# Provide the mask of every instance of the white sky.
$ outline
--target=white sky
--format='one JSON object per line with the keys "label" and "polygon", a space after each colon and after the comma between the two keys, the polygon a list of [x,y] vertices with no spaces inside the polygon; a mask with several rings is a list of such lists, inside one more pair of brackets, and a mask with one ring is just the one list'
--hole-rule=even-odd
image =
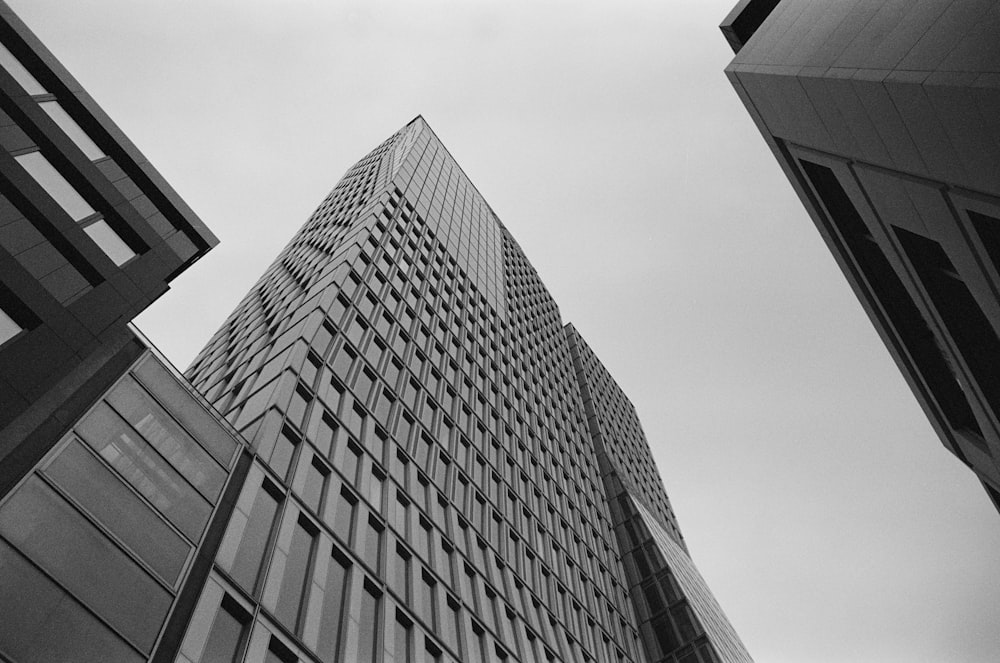
{"label": "white sky", "polygon": [[942,447],[721,70],[733,54],[716,26],[736,0],[682,0],[647,2],[443,2],[7,0],[220,238],[222,244],[176,280],[172,290],[138,319],[138,324],[182,369],[348,167],[418,113],[423,114],[519,242],[560,305],[564,320],[574,322],[637,406],[694,559],[753,656],[761,663],[995,661],[1000,644],[1000,518],[971,474]]}

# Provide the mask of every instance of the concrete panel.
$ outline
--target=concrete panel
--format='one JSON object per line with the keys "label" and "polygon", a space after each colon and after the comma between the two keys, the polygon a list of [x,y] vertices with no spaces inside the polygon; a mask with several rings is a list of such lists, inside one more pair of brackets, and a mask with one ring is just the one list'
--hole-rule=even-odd
{"label": "concrete panel", "polygon": [[[831,67],[844,52],[857,34],[872,18],[878,10],[878,4],[864,0],[854,3],[848,3],[840,9],[847,11],[846,15],[834,26],[832,17],[836,15],[835,11],[829,9],[830,3],[816,3],[827,9],[830,16],[830,32],[807,58],[806,63],[811,66],[822,66]],[[846,3],[835,3],[839,5]]]}
{"label": "concrete panel", "polygon": [[995,3],[995,0],[960,0],[950,2],[940,16],[917,41],[903,59],[898,63],[897,68],[905,70],[930,71],[936,69],[956,45],[955,35],[967,33]]}
{"label": "concrete panel", "polygon": [[[924,85],[924,90],[956,152],[962,166],[961,173],[966,177],[960,185],[980,191],[995,193],[1000,189],[1000,144],[995,142],[986,127],[996,123],[995,118],[987,118],[981,114],[971,87],[977,78],[976,74],[934,74],[928,78]],[[951,178],[940,177],[955,184],[953,174]]]}
{"label": "concrete panel", "polygon": [[884,78],[890,73],[871,70],[859,70],[852,80],[852,84],[867,112],[875,129],[882,138],[891,159],[890,163],[881,165],[911,173],[926,173],[926,167],[883,83]]}
{"label": "concrete panel", "polygon": [[831,70],[826,85],[849,129],[860,149],[858,156],[863,160],[874,163],[890,163],[891,159],[882,138],[876,130],[868,113],[857,94],[851,79],[856,71],[848,70]]}
{"label": "concrete panel", "polygon": [[979,16],[975,23],[969,28],[965,35],[936,68],[941,71],[968,72],[1000,72],[1000,22],[1000,4],[994,3],[989,11]]}
{"label": "concrete panel", "polygon": [[884,86],[894,104],[926,167],[928,176],[937,179],[963,179],[967,177],[954,146],[948,137],[943,124],[921,85],[928,74],[921,72],[894,72],[884,80]]}
{"label": "concrete panel", "polygon": [[924,220],[914,207],[912,201],[899,178],[888,173],[864,166],[856,166],[854,170],[858,180],[871,202],[882,223],[886,226],[891,225],[900,227],[923,236],[930,236],[930,232],[924,224]]}
{"label": "concrete panel", "polygon": [[880,3],[871,2],[870,6],[878,8],[867,22],[859,29],[833,66],[842,67],[877,69],[891,69],[900,56],[892,58],[890,35],[897,30],[907,11],[912,9],[911,5],[916,5],[909,0],[885,0]]}

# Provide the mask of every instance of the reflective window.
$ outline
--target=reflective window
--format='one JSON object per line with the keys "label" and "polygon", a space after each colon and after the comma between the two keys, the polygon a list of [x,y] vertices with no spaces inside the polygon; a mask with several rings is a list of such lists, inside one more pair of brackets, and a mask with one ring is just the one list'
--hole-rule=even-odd
{"label": "reflective window", "polygon": [[[5,655],[16,661],[113,661],[123,663],[140,663],[147,660],[100,621],[96,617],[6,543],[0,540],[0,616],[0,637]],[[25,609],[25,597],[31,597],[30,611]]]}
{"label": "reflective window", "polygon": [[177,424],[169,414],[147,396],[134,380],[125,377],[106,398],[109,403],[176,469],[192,484],[211,500],[217,499],[226,480],[226,472],[204,449]]}
{"label": "reflective window", "polygon": [[18,324],[0,307],[0,345],[1,345],[15,336],[22,331],[22,327]]}
{"label": "reflective window", "polygon": [[330,415],[324,411],[316,409],[313,416],[319,416],[318,413],[322,412],[314,442],[315,445],[323,455],[329,456],[331,452],[333,440],[338,426]]}
{"label": "reflective window", "polygon": [[121,266],[136,255],[135,251],[102,219],[84,227],[84,231],[116,265]]}
{"label": "reflective window", "polygon": [[274,494],[266,481],[258,491],[239,547],[236,554],[230,573],[233,579],[252,593],[257,585],[260,568],[269,542],[280,500],[280,494]]}
{"label": "reflective window", "polygon": [[397,545],[394,550],[394,559],[392,563],[392,576],[390,579],[390,587],[404,603],[409,601],[409,590],[408,586],[410,555],[403,547]]}
{"label": "reflective window", "polygon": [[383,528],[378,522],[370,517],[365,538],[365,548],[363,552],[363,559],[369,567],[377,571],[379,567],[381,542]]}
{"label": "reflective window", "polygon": [[366,584],[361,599],[361,612],[360,616],[358,652],[355,660],[359,663],[376,663],[378,659],[378,609],[380,597],[375,594],[375,591]]}
{"label": "reflective window", "polygon": [[21,86],[30,96],[47,94],[46,90],[9,50],[2,44],[0,44],[0,64]]}
{"label": "reflective window", "polygon": [[314,534],[302,520],[296,522],[286,562],[275,613],[278,619],[294,632],[298,632],[298,627],[304,614],[304,598],[308,580],[308,574],[315,538]]}
{"label": "reflective window", "polygon": [[426,573],[421,573],[420,595],[417,608],[421,617],[425,623],[436,629],[436,603],[435,599],[436,585],[434,578]]}
{"label": "reflective window", "polygon": [[341,630],[343,608],[349,565],[336,552],[329,562],[324,589],[324,595],[321,619],[321,625],[316,652],[325,663],[334,663],[337,659],[338,643]]}
{"label": "reflective window", "polygon": [[291,429],[284,427],[279,435],[271,452],[268,462],[270,466],[282,479],[286,478],[290,469],[295,450],[299,443],[299,439]]}
{"label": "reflective window", "polygon": [[345,542],[350,542],[351,538],[354,514],[354,509],[357,499],[348,491],[342,489],[338,499],[334,516],[333,529],[334,533],[338,536]]}
{"label": "reflective window", "polygon": [[17,161],[28,173],[74,220],[79,221],[92,215],[96,212],[77,191],[38,150],[14,157]]}
{"label": "reflective window", "polygon": [[225,596],[215,618],[199,663],[233,663],[241,652],[246,640],[250,616],[228,596]]}
{"label": "reflective window", "polygon": [[0,510],[0,534],[47,572],[64,587],[146,652],[150,651],[171,603],[170,595],[132,560],[38,477],[33,476],[13,494]]}
{"label": "reflective window", "polygon": [[343,475],[349,482],[353,483],[356,481],[357,473],[360,457],[362,453],[360,449],[353,444],[348,444],[343,460],[342,464],[340,468]]}
{"label": "reflective window", "polygon": [[306,480],[302,493],[303,501],[314,513],[319,514],[323,495],[328,474],[327,468],[317,458],[313,458],[307,469]]}
{"label": "reflective window", "polygon": [[397,613],[395,625],[394,646],[394,663],[412,663],[411,640],[410,634],[412,624],[401,613]]}
{"label": "reflective window", "polygon": [[88,444],[190,539],[197,542],[212,510],[210,504],[171,467],[105,403],[100,402],[78,427],[78,431]]}
{"label": "reflective window", "polygon": [[153,510],[78,442],[73,440],[44,472],[106,528],[114,534],[171,585],[175,583],[191,547],[156,515]]}
{"label": "reflective window", "polygon": [[73,142],[78,146],[88,159],[95,160],[106,156],[89,136],[63,108],[57,101],[43,101],[38,104]]}

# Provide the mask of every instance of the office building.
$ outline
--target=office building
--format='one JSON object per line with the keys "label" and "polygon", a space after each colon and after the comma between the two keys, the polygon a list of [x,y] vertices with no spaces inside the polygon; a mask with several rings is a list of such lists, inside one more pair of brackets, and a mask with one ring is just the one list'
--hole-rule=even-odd
{"label": "office building", "polygon": [[945,446],[977,475],[995,506],[1000,509],[1000,383],[996,370],[1000,357],[1000,142],[1000,52],[995,47],[1000,18],[1000,3],[947,1],[902,5],[884,0],[836,3],[813,0],[742,0],[721,25],[736,54],[726,73],[820,232]]}
{"label": "office building", "polygon": [[217,242],[214,237],[105,114],[5,5],[0,4],[0,616],[0,660],[16,663],[67,661],[141,662],[177,646],[206,577],[251,459],[239,437],[128,323],[167,289],[169,283]]}
{"label": "office building", "polygon": [[691,562],[633,407],[573,327],[564,327],[558,309],[522,250],[424,120],[419,116],[351,168],[289,243],[186,371],[188,378],[251,444],[256,456],[180,650],[179,661],[435,661],[567,661],[747,661],[751,660]]}
{"label": "office building", "polygon": [[0,4],[0,519],[0,660],[16,663],[63,661],[260,662],[632,661],[697,662],[750,660],[691,561],[633,408],[576,330],[563,325],[557,308],[524,254],[425,122],[417,118],[349,170],[182,377],[129,322],[217,240],[11,10]]}

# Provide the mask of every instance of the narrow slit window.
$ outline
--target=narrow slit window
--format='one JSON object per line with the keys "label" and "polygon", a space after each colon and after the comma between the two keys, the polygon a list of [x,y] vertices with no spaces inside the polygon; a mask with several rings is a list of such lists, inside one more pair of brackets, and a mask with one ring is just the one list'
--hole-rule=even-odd
{"label": "narrow slit window", "polygon": [[0,64],[25,90],[30,95],[40,95],[47,94],[47,91],[13,54],[2,44],[0,44]]}
{"label": "narrow slit window", "polygon": [[19,334],[23,329],[7,312],[0,308],[0,346]]}
{"label": "narrow slit window", "polygon": [[45,101],[38,104],[75,144],[79,147],[86,157],[92,161],[106,156],[88,135],[57,101]]}
{"label": "narrow slit window", "polygon": [[36,182],[76,221],[80,221],[96,213],[95,211],[79,193],[38,150],[16,156],[15,159]]}

